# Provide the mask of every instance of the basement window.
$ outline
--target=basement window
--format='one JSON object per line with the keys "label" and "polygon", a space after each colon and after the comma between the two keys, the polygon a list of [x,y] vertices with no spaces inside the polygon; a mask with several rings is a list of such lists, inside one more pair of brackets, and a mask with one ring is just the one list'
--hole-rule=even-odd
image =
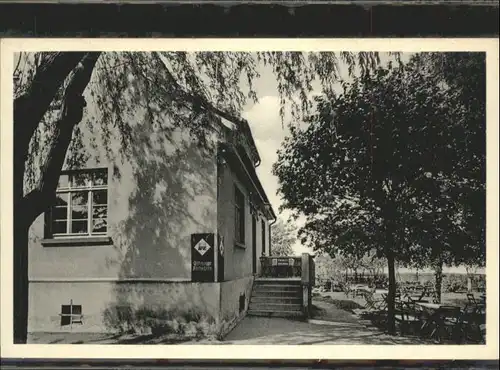
{"label": "basement window", "polygon": [[62,321],[60,322],[61,326],[66,326],[71,325],[76,323],[83,324],[82,305],[74,305],[71,303],[68,305],[61,305],[61,312],[60,316]]}

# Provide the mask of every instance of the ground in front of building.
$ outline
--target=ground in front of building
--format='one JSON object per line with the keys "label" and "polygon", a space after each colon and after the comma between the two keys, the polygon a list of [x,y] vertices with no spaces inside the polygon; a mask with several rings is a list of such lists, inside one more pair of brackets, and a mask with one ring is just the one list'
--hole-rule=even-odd
{"label": "ground in front of building", "polygon": [[[421,344],[428,343],[423,339],[412,336],[391,336],[361,320],[350,311],[351,307],[339,308],[338,301],[334,304],[322,299],[313,299],[313,318],[310,322],[276,317],[271,318],[247,316],[221,341],[210,339],[178,339],[167,336],[153,336],[149,335],[135,336],[117,336],[103,334],[81,333],[34,333],[30,335],[29,343],[74,344],[245,344],[254,345],[263,344],[267,345],[330,344],[382,345],[389,344]],[[343,298],[339,295],[339,301]]]}

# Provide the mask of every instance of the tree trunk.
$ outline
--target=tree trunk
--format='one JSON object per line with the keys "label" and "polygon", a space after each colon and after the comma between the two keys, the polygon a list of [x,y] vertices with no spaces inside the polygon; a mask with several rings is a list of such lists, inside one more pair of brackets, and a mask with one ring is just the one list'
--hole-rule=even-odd
{"label": "tree trunk", "polygon": [[468,267],[466,267],[467,283],[467,291],[468,293],[472,293],[472,279],[470,271]]}
{"label": "tree trunk", "polygon": [[394,334],[396,332],[395,321],[395,303],[396,287],[395,264],[394,254],[389,249],[387,252],[388,270],[389,286],[388,290],[387,305],[387,330],[390,334]]}
{"label": "tree trunk", "polygon": [[25,93],[14,100],[14,155],[15,159],[20,165],[16,167],[23,170],[17,172],[18,178],[15,177],[15,186],[19,186],[19,176],[24,175],[24,166],[28,153],[29,144],[32,136],[38,126],[40,121],[47,110],[54,97],[71,71],[75,68],[85,55],[83,52],[59,52],[50,54],[37,69],[31,84]]}
{"label": "tree trunk", "polygon": [[[88,53],[83,57],[78,65],[74,70],[70,80],[64,91],[59,119],[56,123],[56,127],[47,157],[42,167],[42,173],[38,182],[34,189],[24,197],[23,192],[24,164],[22,159],[27,157],[27,148],[22,140],[30,139],[20,135],[15,136],[14,146],[19,152],[15,153],[14,184],[16,188],[14,192],[14,313],[14,340],[15,344],[26,343],[27,336],[29,288],[28,273],[28,238],[29,228],[35,219],[48,208],[56,189],[59,177],[70,142],[73,130],[82,118],[85,101],[82,94],[90,79],[92,72],[99,57],[100,53]],[[15,109],[15,121],[14,126],[18,128],[26,123],[19,118],[22,118],[22,107],[29,107],[37,102],[29,101],[29,97],[24,97],[23,103],[18,103]],[[50,103],[57,89],[53,88],[53,94],[50,98],[44,97]],[[40,86],[34,88],[40,90]],[[48,84],[54,82],[49,80]]]}
{"label": "tree trunk", "polygon": [[442,287],[443,271],[442,273],[443,267],[443,262],[440,258],[436,263],[435,268],[435,285],[436,297],[437,303],[441,303],[441,293]]}
{"label": "tree trunk", "polygon": [[13,296],[14,302],[14,344],[23,344],[27,342],[28,308],[29,287],[28,276],[28,234],[29,226],[23,218],[23,209],[19,209],[14,212],[14,252],[13,250],[14,258],[13,274],[14,288]]}

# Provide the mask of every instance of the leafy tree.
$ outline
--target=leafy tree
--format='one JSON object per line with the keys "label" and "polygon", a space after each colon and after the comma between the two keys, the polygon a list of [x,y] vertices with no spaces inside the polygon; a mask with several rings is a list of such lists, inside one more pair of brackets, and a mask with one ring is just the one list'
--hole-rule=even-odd
{"label": "leafy tree", "polygon": [[481,53],[431,53],[417,55],[412,61],[424,70],[430,80],[440,87],[450,98],[450,109],[454,109],[453,115],[456,125],[450,129],[461,130],[449,133],[456,136],[446,145],[453,147],[453,168],[444,167],[442,172],[437,173],[439,180],[434,191],[440,193],[440,197],[420,198],[420,205],[417,209],[413,226],[414,243],[425,246],[420,253],[415,254],[411,262],[418,267],[429,265],[434,268],[437,299],[441,302],[441,290],[443,275],[443,265],[472,265],[485,266],[485,212],[486,170],[485,133],[486,124],[485,117],[485,101],[486,84],[485,55]]}
{"label": "leafy tree", "polygon": [[386,257],[389,275],[388,316],[388,332],[395,332],[394,301],[396,288],[395,261],[406,263],[423,259],[436,261],[435,256],[443,256],[443,247],[452,257],[462,256],[463,243],[457,245],[458,228],[448,229],[461,212],[457,210],[465,204],[462,196],[452,197],[451,193],[461,193],[455,180],[470,175],[470,166],[462,166],[463,155],[473,156],[476,150],[463,150],[463,143],[470,127],[463,114],[468,109],[454,90],[445,88],[429,76],[429,69],[424,68],[417,57],[408,63],[395,69],[391,64],[355,78],[352,83],[342,82],[343,91],[338,95],[332,93],[318,98],[317,112],[306,120],[308,127],[304,129],[292,128],[290,136],[285,139],[273,171],[279,177],[280,190],[285,200],[284,207],[306,217],[307,221],[301,232],[303,242],[319,250],[352,255],[359,258],[371,250],[375,250],[377,257]]}
{"label": "leafy tree", "polygon": [[341,256],[336,256],[333,258],[327,254],[323,253],[314,257],[315,261],[316,278],[318,282],[323,282],[330,281],[331,288],[333,292],[334,283],[336,282],[339,284],[345,281],[348,268],[345,263],[345,259]]}
{"label": "leafy tree", "polygon": [[331,280],[340,283],[348,283],[349,279],[348,280],[349,271],[352,271],[356,280],[359,270],[368,271],[372,277],[376,277],[381,274],[383,274],[383,270],[386,263],[384,259],[377,258],[373,252],[368,253],[359,258],[349,255],[335,254],[337,255],[332,256],[323,252],[315,258],[316,268],[316,272],[319,280]]}
{"label": "leafy tree", "polygon": [[284,117],[285,105],[290,108],[291,116],[297,118],[310,110],[309,94],[316,79],[327,92],[338,78],[340,63],[348,64],[350,73],[358,69],[362,71],[375,67],[379,61],[378,53],[330,53],[272,52],[246,53],[212,52],[154,52],[150,53],[116,52],[54,52],[17,55],[14,79],[14,273],[16,277],[14,289],[14,338],[16,343],[25,343],[27,334],[28,271],[28,230],[35,219],[49,207],[53,200],[60,172],[65,161],[69,165],[78,163],[78,150],[67,150],[81,147],[82,131],[78,126],[87,109],[95,109],[98,120],[86,123],[94,132],[99,131],[108,147],[112,132],[118,132],[122,154],[126,155],[132,132],[127,117],[133,116],[138,107],[146,110],[145,119],[160,125],[167,120],[190,130],[202,145],[206,129],[215,116],[221,116],[242,127],[240,116],[243,107],[248,99],[258,101],[253,83],[259,76],[258,67],[262,64],[271,68],[275,77],[281,104],[280,114]]}
{"label": "leafy tree", "polygon": [[383,258],[378,258],[375,251],[370,251],[369,253],[365,254],[361,260],[361,266],[368,271],[371,276],[375,278],[378,276],[383,275],[385,264],[386,266],[386,262]]}
{"label": "leafy tree", "polygon": [[271,250],[270,255],[275,256],[289,256],[293,255],[293,245],[297,242],[296,235],[296,230],[294,230],[292,225],[283,221],[282,219],[279,219],[278,222],[272,225],[271,234]]}
{"label": "leafy tree", "polygon": [[332,280],[334,276],[336,271],[334,262],[330,256],[325,254],[321,254],[314,257],[315,264],[315,268],[316,278],[317,283],[324,283]]}

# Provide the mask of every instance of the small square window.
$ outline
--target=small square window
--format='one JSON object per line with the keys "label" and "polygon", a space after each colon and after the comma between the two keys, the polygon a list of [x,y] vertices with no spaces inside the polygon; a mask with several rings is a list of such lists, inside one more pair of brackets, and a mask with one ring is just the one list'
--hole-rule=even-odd
{"label": "small square window", "polygon": [[80,305],[75,305],[69,304],[71,305],[62,305],[61,308],[61,315],[60,313],[61,319],[60,324],[61,326],[65,326],[70,325],[74,323],[83,323],[82,320],[82,306]]}

